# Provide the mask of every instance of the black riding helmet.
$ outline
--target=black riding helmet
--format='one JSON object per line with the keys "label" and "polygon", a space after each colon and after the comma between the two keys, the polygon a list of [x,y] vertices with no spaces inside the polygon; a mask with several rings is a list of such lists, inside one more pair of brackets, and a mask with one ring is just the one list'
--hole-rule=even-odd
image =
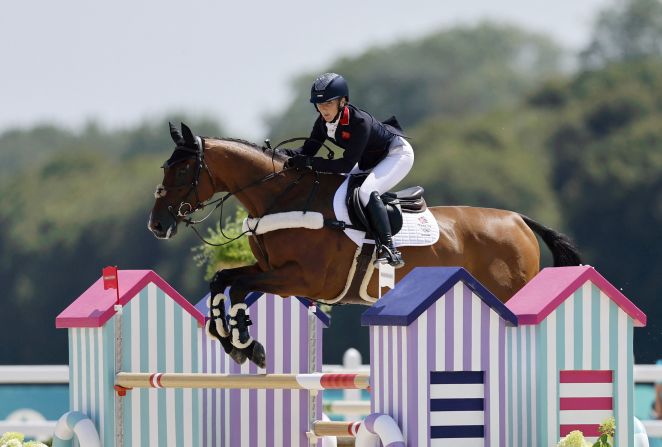
{"label": "black riding helmet", "polygon": [[329,101],[335,99],[345,97],[349,98],[349,91],[347,82],[341,75],[334,73],[326,73],[319,76],[314,82],[311,88],[310,103],[317,104]]}

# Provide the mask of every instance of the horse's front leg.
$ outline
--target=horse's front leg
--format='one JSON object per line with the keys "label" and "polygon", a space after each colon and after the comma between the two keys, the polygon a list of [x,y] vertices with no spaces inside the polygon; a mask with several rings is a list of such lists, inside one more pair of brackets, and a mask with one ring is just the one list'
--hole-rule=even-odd
{"label": "horse's front leg", "polygon": [[255,265],[246,266],[230,269],[219,270],[214,276],[210,283],[209,318],[206,327],[208,334],[220,342],[224,350],[233,360],[239,364],[245,363],[247,356],[243,350],[235,348],[231,342],[230,333],[226,319],[225,303],[227,299],[224,293],[227,287],[232,285],[236,278],[248,274],[254,274],[260,271],[256,263]]}
{"label": "horse's front leg", "polygon": [[302,275],[303,271],[300,265],[295,263],[291,263],[282,267],[264,272],[262,271],[252,274],[243,275],[236,278],[230,290],[231,307],[229,311],[229,327],[233,346],[239,349],[254,363],[261,368],[266,368],[266,354],[263,345],[252,338],[248,328],[252,323],[249,318],[247,306],[244,301],[246,296],[249,292],[256,291],[286,296],[290,294],[293,288],[296,288],[296,283],[302,281]]}

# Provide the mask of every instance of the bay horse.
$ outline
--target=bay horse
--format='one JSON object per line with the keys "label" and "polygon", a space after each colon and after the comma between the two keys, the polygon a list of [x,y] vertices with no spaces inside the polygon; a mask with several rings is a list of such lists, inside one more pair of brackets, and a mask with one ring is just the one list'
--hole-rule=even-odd
{"label": "bay horse", "polygon": [[[167,239],[175,236],[179,222],[192,222],[190,216],[194,211],[204,208],[215,193],[224,192],[235,196],[253,218],[273,213],[307,210],[321,212],[325,218],[336,218],[331,205],[334,194],[345,179],[344,175],[316,173],[310,170],[282,169],[287,156],[242,140],[197,137],[183,124],[181,133],[171,124],[171,135],[177,146],[171,157],[164,165],[164,177],[155,194],[156,200],[149,219],[148,228],[158,238]],[[332,300],[344,290],[358,247],[341,230],[324,227],[320,229],[290,228],[249,236],[250,247],[256,259],[255,264],[218,271],[210,285],[212,301],[208,331],[218,339],[227,353],[240,364],[248,358],[262,368],[267,364],[264,348],[249,336],[247,316],[237,324],[238,313],[248,292],[256,291],[284,296],[304,296],[314,301]],[[463,206],[430,207],[440,232],[439,240],[431,246],[400,247],[406,266],[395,271],[396,282],[417,266],[460,266],[465,268],[504,303],[538,273],[540,268],[540,248],[535,233],[539,235],[552,252],[555,266],[580,265],[579,253],[567,237],[516,212],[504,210]],[[223,293],[229,285],[231,308],[228,322],[226,318]],[[377,296],[378,276],[373,274],[367,286],[370,295]],[[346,296],[338,302],[370,304],[356,296]]]}

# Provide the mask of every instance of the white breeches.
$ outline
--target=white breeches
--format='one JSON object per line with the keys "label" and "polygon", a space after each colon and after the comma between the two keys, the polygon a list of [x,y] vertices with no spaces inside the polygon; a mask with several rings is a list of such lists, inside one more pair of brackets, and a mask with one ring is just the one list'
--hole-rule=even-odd
{"label": "white breeches", "polygon": [[[359,195],[361,203],[366,206],[372,192],[378,191],[380,195],[388,191],[394,187],[406,176],[413,166],[414,160],[414,155],[412,147],[407,140],[401,137],[396,137],[393,141],[386,157],[374,167],[366,178],[359,190]],[[349,175],[364,172],[359,169],[357,164],[350,172]]]}

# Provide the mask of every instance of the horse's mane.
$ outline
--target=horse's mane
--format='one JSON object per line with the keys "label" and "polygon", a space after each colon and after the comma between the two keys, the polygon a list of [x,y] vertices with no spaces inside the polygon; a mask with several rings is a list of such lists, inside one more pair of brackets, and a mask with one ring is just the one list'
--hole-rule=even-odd
{"label": "horse's mane", "polygon": [[264,146],[256,145],[258,144],[242,139],[238,138],[216,137],[202,137],[205,139],[215,140],[223,142],[230,142],[239,143],[271,159],[272,158],[281,161],[285,161],[288,157],[284,154],[276,150],[270,149]]}

